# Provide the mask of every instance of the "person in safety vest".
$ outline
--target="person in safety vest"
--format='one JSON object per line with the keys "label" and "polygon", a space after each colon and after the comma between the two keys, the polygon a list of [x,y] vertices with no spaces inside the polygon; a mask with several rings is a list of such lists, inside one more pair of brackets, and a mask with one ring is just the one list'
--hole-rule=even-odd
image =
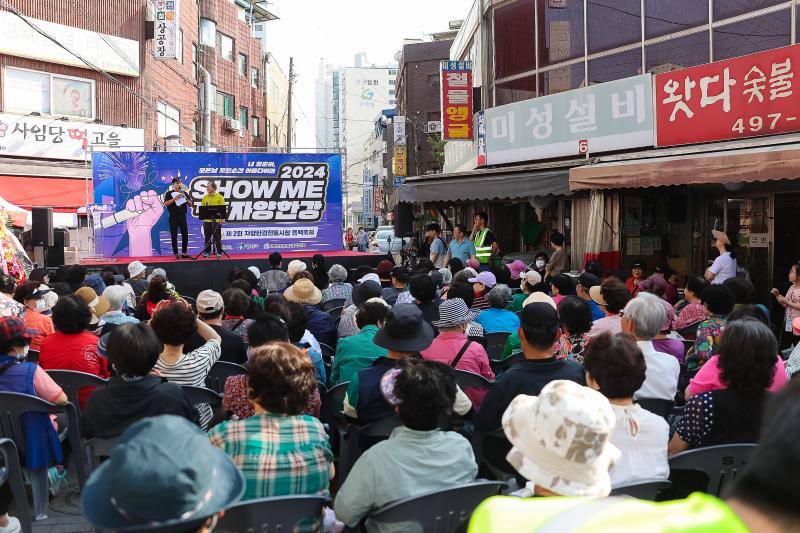
{"label": "person in safety vest", "polygon": [[476,253],[476,257],[480,265],[480,271],[486,271],[490,270],[494,256],[497,256],[499,252],[499,246],[492,231],[488,227],[488,214],[485,212],[477,212],[474,217],[474,224],[470,239],[474,242]]}
{"label": "person in safety vest", "polygon": [[[724,501],[708,494],[694,493],[684,499],[656,503],[623,497],[516,498],[503,496],[490,498],[479,505],[472,515],[468,532],[530,533],[540,531],[581,532],[613,532],[684,533],[743,533],[747,532],[770,533],[800,531],[800,463],[797,444],[800,439],[800,382],[794,381],[777,393],[768,401],[763,418],[760,441],[749,457],[746,466],[738,474]],[[535,468],[536,458],[526,458],[530,468]]]}

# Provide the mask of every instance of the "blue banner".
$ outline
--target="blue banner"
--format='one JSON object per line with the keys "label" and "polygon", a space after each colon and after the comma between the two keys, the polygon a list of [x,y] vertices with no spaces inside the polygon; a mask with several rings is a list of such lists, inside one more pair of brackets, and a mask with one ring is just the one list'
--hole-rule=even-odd
{"label": "blue banner", "polygon": [[228,216],[222,227],[222,247],[228,254],[267,253],[274,251],[330,251],[343,249],[342,231],[341,155],[336,154],[199,153],[164,152],[94,152],[93,157],[94,211],[96,252],[107,257],[146,257],[172,254],[169,209],[163,205],[170,198],[173,177],[181,180],[181,196],[186,199],[189,240],[189,253],[198,253],[204,248],[203,223],[196,217],[208,183],[214,181],[228,206]]}

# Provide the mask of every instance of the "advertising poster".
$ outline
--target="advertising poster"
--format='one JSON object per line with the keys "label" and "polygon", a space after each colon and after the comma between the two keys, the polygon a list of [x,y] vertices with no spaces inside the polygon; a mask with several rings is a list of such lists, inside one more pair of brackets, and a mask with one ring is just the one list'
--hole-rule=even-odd
{"label": "advertising poster", "polygon": [[470,61],[441,61],[441,70],[442,134],[442,140],[473,140],[473,126],[472,65]]}
{"label": "advertising poster", "polygon": [[215,181],[230,210],[221,231],[223,248],[228,254],[269,253],[275,251],[342,250],[341,156],[336,154],[200,153],[162,152],[108,152],[93,154],[94,212],[96,252],[106,257],[146,257],[172,254],[168,212],[162,203],[174,177],[178,177],[193,203],[192,212],[187,215],[189,234],[189,253],[199,254],[203,247],[202,221],[196,218],[208,181]]}

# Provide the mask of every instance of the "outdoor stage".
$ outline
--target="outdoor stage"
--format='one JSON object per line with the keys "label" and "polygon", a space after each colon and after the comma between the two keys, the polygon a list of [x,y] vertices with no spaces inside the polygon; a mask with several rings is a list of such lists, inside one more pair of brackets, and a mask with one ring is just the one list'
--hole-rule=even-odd
{"label": "outdoor stage", "polygon": [[[171,256],[133,257],[86,259],[81,261],[81,265],[85,266],[90,273],[98,272],[105,266],[115,266],[122,274],[130,262],[137,260],[146,265],[149,273],[156,267],[164,268],[170,282],[174,284],[179,293],[194,297],[203,289],[211,289],[221,292],[228,287],[228,273],[236,267],[245,268],[255,265],[262,272],[269,268],[268,254],[237,254],[228,259],[224,256],[219,260],[212,258],[200,258],[196,260],[179,260]],[[374,268],[382,260],[388,257],[384,254],[374,254],[349,251],[332,251],[320,252],[309,250],[300,252],[281,252],[284,270],[291,260],[298,259],[304,261],[310,269],[312,256],[319,253],[326,258],[325,266],[326,270],[334,264],[339,264],[350,270],[362,265],[368,265]]]}

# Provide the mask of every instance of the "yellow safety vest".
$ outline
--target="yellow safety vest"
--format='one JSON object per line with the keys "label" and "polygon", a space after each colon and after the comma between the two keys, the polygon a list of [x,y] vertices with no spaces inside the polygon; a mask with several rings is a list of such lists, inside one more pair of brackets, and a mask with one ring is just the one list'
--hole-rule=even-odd
{"label": "yellow safety vest", "polygon": [[476,251],[476,257],[479,263],[484,264],[488,264],[491,258],[492,250],[492,246],[483,246],[484,239],[490,230],[487,228],[483,228],[477,232],[474,243]]}

